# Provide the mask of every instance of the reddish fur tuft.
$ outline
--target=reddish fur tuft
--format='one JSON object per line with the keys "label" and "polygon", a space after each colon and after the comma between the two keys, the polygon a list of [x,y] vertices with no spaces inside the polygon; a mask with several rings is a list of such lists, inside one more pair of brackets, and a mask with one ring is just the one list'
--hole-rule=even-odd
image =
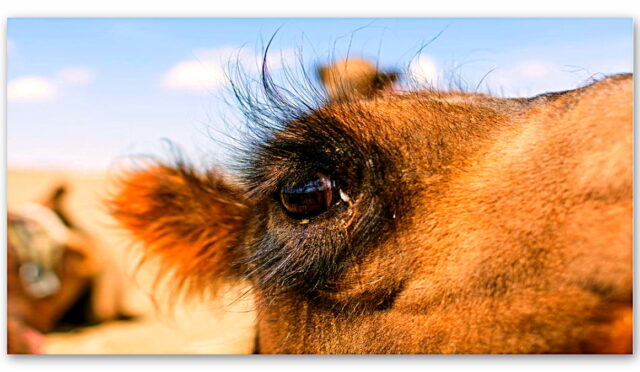
{"label": "reddish fur tuft", "polygon": [[246,207],[240,195],[233,186],[213,170],[201,175],[185,165],[171,166],[160,164],[145,170],[132,172],[125,176],[119,192],[109,202],[112,214],[120,223],[144,243],[145,247],[143,262],[149,259],[158,259],[163,272],[172,273],[176,283],[172,286],[178,290],[184,290],[191,295],[203,294],[203,289],[215,290],[221,282],[235,276],[233,264],[239,259],[232,247],[237,244],[238,231],[242,228]]}

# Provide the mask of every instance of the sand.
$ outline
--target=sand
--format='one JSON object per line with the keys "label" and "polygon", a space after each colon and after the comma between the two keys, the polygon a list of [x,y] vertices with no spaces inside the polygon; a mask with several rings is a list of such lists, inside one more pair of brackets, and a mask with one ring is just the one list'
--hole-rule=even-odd
{"label": "sand", "polygon": [[[115,266],[117,275],[126,283],[122,294],[127,312],[138,315],[135,320],[106,322],[97,326],[82,328],[66,333],[47,334],[46,353],[55,354],[235,354],[250,353],[253,347],[255,316],[251,299],[248,295],[240,301],[235,301],[244,289],[242,285],[225,290],[219,297],[207,300],[180,301],[168,297],[160,290],[152,293],[151,282],[155,275],[152,267],[145,267],[135,273],[136,247],[126,232],[122,231],[106,212],[102,202],[112,187],[107,174],[80,172],[9,170],[7,180],[7,197],[9,210],[23,203],[44,198],[52,188],[64,182],[69,188],[68,204],[71,217],[99,241],[101,254],[105,261]],[[172,306],[165,306],[169,301]]]}

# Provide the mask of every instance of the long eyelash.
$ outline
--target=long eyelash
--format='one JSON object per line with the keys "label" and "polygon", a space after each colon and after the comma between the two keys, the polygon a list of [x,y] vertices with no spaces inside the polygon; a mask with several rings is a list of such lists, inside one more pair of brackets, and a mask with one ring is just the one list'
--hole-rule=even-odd
{"label": "long eyelash", "polygon": [[[258,78],[252,79],[238,64],[231,75],[231,87],[236,106],[244,122],[243,131],[233,138],[229,137],[231,154],[236,154],[229,168],[238,175],[247,199],[258,203],[272,197],[284,180],[307,172],[324,170],[315,168],[323,166],[343,167],[337,173],[346,174],[351,182],[344,182],[345,189],[341,190],[340,199],[349,206],[359,200],[358,182],[365,182],[363,167],[374,168],[364,163],[373,157],[376,164],[392,164],[388,150],[380,148],[359,130],[362,122],[374,123],[378,118],[372,117],[359,101],[349,101],[325,107],[326,99],[324,93],[304,67],[303,59],[298,55],[301,76],[286,66],[282,74],[283,83],[276,82],[267,64],[270,41],[263,55],[262,69]],[[343,231],[323,234],[327,231],[313,230],[283,233],[269,230],[266,216],[258,213],[254,222],[257,239],[247,243],[245,255],[237,265],[247,270],[242,274],[259,287],[267,300],[280,293],[293,290],[308,294],[327,287],[327,281],[333,280],[347,266],[357,262],[361,253],[354,246],[363,246],[368,239],[377,239],[388,233],[396,221],[388,222],[384,211],[392,209],[378,197],[369,201],[358,214],[352,215]],[[393,170],[376,168],[373,177],[375,182],[382,182]]]}
{"label": "long eyelash", "polygon": [[244,119],[244,130],[237,139],[233,140],[234,154],[241,154],[234,159],[231,168],[242,173],[247,172],[247,164],[251,163],[254,154],[278,132],[284,129],[288,123],[308,115],[313,112],[325,102],[325,97],[321,88],[317,85],[304,67],[304,63],[301,52],[297,53],[298,65],[303,73],[295,73],[292,68],[285,66],[282,73],[284,82],[280,84],[276,82],[269,68],[269,49],[273,40],[273,36],[265,48],[263,55],[261,72],[258,78],[252,78],[237,64],[230,79],[231,92],[235,100],[235,105]]}
{"label": "long eyelash", "polygon": [[[285,66],[279,74],[281,78],[277,81],[269,68],[269,50],[273,37],[268,43],[263,53],[262,66],[259,76],[253,78],[243,69],[241,64],[236,64],[228,76],[235,107],[239,112],[243,123],[233,137],[227,135],[229,153],[234,154],[229,166],[246,186],[249,196],[271,193],[276,185],[273,177],[261,177],[265,165],[255,159],[285,159],[289,160],[300,152],[272,144],[276,135],[287,129],[292,143],[313,143],[326,149],[337,148],[344,148],[345,143],[357,141],[360,134],[356,131],[347,131],[347,127],[340,125],[331,125],[326,121],[335,121],[334,116],[323,115],[322,107],[327,103],[326,94],[319,84],[318,77],[310,74],[305,65],[301,52],[297,52],[297,64],[293,67]],[[334,109],[334,113],[343,118],[358,117],[364,120],[361,105],[357,101],[341,102],[340,107]],[[289,127],[292,122],[309,121],[308,125],[296,131]]]}

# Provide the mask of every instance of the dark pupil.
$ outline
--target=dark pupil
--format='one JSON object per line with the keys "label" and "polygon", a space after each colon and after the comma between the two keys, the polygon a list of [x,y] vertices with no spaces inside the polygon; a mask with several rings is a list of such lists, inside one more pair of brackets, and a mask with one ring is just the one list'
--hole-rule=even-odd
{"label": "dark pupil", "polygon": [[331,204],[332,200],[332,188],[331,181],[325,176],[319,175],[316,179],[300,182],[291,186],[286,186],[281,189],[280,196],[282,204],[287,211],[295,218],[308,218],[325,212]]}

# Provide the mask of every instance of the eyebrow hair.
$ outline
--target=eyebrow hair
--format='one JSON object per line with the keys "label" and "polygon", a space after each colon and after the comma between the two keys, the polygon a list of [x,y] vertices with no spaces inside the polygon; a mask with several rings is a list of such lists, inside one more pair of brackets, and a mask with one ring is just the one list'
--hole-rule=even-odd
{"label": "eyebrow hair", "polygon": [[255,145],[252,158],[244,163],[240,173],[250,195],[272,193],[284,176],[296,178],[296,174],[304,175],[313,171],[325,173],[354,173],[366,149],[356,133],[346,127],[333,117],[325,115],[317,115],[313,117],[307,117],[289,124],[287,128],[273,133],[269,140]]}

